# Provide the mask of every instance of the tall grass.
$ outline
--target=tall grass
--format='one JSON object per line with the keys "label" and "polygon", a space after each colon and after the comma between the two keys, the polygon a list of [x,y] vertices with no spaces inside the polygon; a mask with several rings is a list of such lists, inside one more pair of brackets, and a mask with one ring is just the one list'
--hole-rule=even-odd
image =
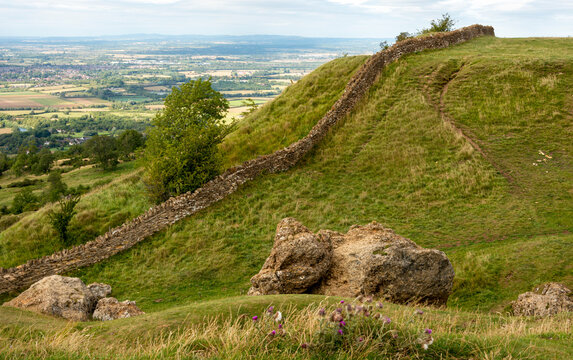
{"label": "tall grass", "polygon": [[[573,325],[570,317],[538,319],[471,313],[453,310],[443,311],[427,308],[416,308],[376,302],[363,302],[347,298],[342,305],[337,299],[314,297],[302,300],[299,296],[273,296],[262,299],[250,298],[233,298],[227,313],[199,318],[194,312],[202,308],[192,305],[182,308],[179,317],[158,314],[100,324],[94,323],[79,324],[58,322],[49,329],[39,330],[37,326],[15,328],[10,322],[0,329],[0,358],[48,358],[185,359],[192,358],[237,359],[341,358],[348,359],[383,358],[410,359],[457,359],[461,358],[498,359],[556,359],[569,354]],[[27,318],[28,314],[2,310],[3,314]],[[226,308],[223,304],[216,301],[206,304],[221,309]],[[280,321],[276,321],[278,312],[282,313]]]}

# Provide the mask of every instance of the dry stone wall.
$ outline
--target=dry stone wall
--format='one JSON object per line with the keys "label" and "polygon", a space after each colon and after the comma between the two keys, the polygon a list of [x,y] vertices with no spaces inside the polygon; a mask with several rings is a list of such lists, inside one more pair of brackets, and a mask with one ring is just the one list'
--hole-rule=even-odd
{"label": "dry stone wall", "polygon": [[192,193],[188,193],[172,198],[130,221],[85,244],[61,251],[39,259],[31,260],[24,264],[10,269],[0,269],[0,294],[25,288],[46,276],[58,274],[96,263],[132,247],[139,242],[178,221],[201,210],[233,193],[239,186],[265,172],[272,173],[284,171],[292,167],[326,136],[330,128],[351,111],[375,81],[383,67],[405,55],[429,49],[440,49],[481,36],[494,36],[494,30],[492,26],[473,25],[452,32],[436,34],[420,38],[407,39],[373,55],[367,61],[357,72],[348,83],[342,96],[304,138],[272,154],[258,157],[228,170]]}

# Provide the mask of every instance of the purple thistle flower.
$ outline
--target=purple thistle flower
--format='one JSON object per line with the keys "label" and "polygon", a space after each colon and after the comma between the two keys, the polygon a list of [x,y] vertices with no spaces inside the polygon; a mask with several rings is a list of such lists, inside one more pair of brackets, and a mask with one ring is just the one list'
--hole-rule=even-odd
{"label": "purple thistle flower", "polygon": [[258,319],[258,315],[257,317],[256,315],[252,317],[253,322],[254,321],[257,321]]}
{"label": "purple thistle flower", "polygon": [[369,317],[370,315],[371,314],[367,311],[365,311],[364,314],[365,317]]}
{"label": "purple thistle flower", "polygon": [[302,343],[301,346],[301,348],[305,349],[309,346],[305,343]]}
{"label": "purple thistle flower", "polygon": [[273,313],[274,309],[274,307],[272,306],[270,306],[267,311],[269,313]]}
{"label": "purple thistle flower", "polygon": [[363,342],[364,338],[363,340],[363,337],[359,337],[358,340],[359,342]]}
{"label": "purple thistle flower", "polygon": [[282,323],[281,325],[280,323],[278,326],[279,329],[282,329],[283,327]]}
{"label": "purple thistle flower", "polygon": [[342,321],[340,321],[339,325],[341,326],[339,327],[343,327],[347,324],[346,323],[343,319]]}
{"label": "purple thistle flower", "polygon": [[344,300],[341,300],[340,303],[343,304],[344,304]]}
{"label": "purple thistle flower", "polygon": [[385,323],[390,324],[391,323],[391,319],[389,317],[385,317]]}
{"label": "purple thistle flower", "polygon": [[378,308],[383,308],[383,303],[382,302],[378,302],[377,305]]}
{"label": "purple thistle flower", "polygon": [[318,314],[321,316],[325,316],[326,310],[324,308],[320,308]]}
{"label": "purple thistle flower", "polygon": [[426,329],[425,328],[425,333],[430,334],[432,333],[432,329],[428,329],[430,328]]}
{"label": "purple thistle flower", "polygon": [[276,335],[276,331],[274,330],[273,329],[270,333],[271,337],[272,336]]}
{"label": "purple thistle flower", "polygon": [[343,335],[343,330],[341,329],[339,329],[338,332],[340,335]]}

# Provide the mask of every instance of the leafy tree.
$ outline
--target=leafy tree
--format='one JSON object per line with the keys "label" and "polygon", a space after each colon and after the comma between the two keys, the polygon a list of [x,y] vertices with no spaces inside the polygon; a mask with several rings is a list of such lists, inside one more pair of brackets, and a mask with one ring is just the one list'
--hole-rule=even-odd
{"label": "leafy tree", "polygon": [[29,157],[29,165],[30,169],[34,174],[38,175],[46,173],[50,171],[51,166],[55,159],[55,156],[51,153],[49,149],[43,147],[38,153],[34,154]]}
{"label": "leafy tree", "polygon": [[442,18],[434,20],[432,20],[430,24],[430,28],[426,29],[422,29],[419,33],[420,35],[438,32],[443,32],[452,31],[456,22],[448,13],[444,13],[446,14],[442,14]]}
{"label": "leafy tree", "polygon": [[58,204],[60,209],[56,210],[51,210],[48,213],[49,221],[52,226],[56,231],[60,240],[61,240],[64,246],[68,246],[72,245],[72,241],[70,241],[68,231],[69,224],[76,212],[75,207],[81,198],[78,194],[73,196],[68,196],[59,200]]}
{"label": "leafy tree", "polygon": [[117,141],[118,152],[122,158],[127,158],[137,149],[144,145],[144,139],[142,134],[138,131],[129,129],[124,131],[118,136]]}
{"label": "leafy tree", "polygon": [[36,210],[39,206],[39,200],[37,196],[33,194],[31,188],[26,188],[17,194],[16,194],[12,202],[12,213],[17,214],[27,211]]}
{"label": "leafy tree", "polygon": [[112,137],[108,136],[100,136],[98,135],[88,140],[85,144],[85,148],[90,157],[97,163],[101,165],[104,170],[110,170],[115,168],[119,162],[118,163],[118,159],[119,155],[117,149],[117,144],[116,140]]}
{"label": "leafy tree", "polygon": [[183,84],[180,88],[174,88],[171,94],[166,97],[164,110],[158,113],[153,121],[154,126],[149,132],[148,139],[146,144],[145,163],[146,171],[144,179],[150,198],[157,202],[165,200],[171,196],[194,190],[220,173],[221,159],[217,146],[232,129],[233,125],[224,123],[223,119],[229,107],[228,102],[220,93],[212,89],[210,80],[205,81],[201,79]]}
{"label": "leafy tree", "polygon": [[50,202],[54,202],[61,198],[61,196],[66,194],[67,189],[67,185],[62,181],[62,177],[60,171],[52,171],[49,175],[47,180],[48,184],[48,188],[46,190],[45,195],[45,199]]}
{"label": "leafy tree", "polygon": [[399,42],[407,39],[413,37],[413,35],[407,32],[401,32],[400,34],[396,36],[396,42]]}
{"label": "leafy tree", "polygon": [[7,170],[10,168],[10,160],[7,155],[2,152],[0,152],[0,176]]}

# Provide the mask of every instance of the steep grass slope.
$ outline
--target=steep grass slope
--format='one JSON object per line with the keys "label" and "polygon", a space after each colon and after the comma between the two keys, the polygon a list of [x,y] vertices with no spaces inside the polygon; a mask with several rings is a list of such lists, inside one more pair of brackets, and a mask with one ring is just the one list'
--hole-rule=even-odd
{"label": "steep grass slope", "polygon": [[[367,58],[366,56],[340,58],[322,66],[300,81],[285,90],[284,94],[264,106],[254,114],[238,124],[236,132],[225,139],[222,148],[225,166],[235,165],[236,161],[241,161],[272,152],[302,138],[333,104],[339,98],[351,76]],[[78,244],[92,240],[97,236],[143,213],[153,205],[147,198],[144,186],[140,178],[142,170],[140,164],[130,164],[121,165],[119,170],[107,173],[93,169],[88,172],[90,178],[85,177],[85,171],[63,174],[64,181],[71,186],[77,186],[78,182],[88,186],[95,179],[99,181],[115,179],[113,183],[94,190],[82,198],[77,208],[79,212],[72,222],[72,236]],[[0,234],[0,267],[7,268],[22,264],[30,260],[62,250],[63,246],[48,223],[47,212],[52,206],[48,205],[40,211],[21,215],[18,221]],[[313,111],[307,111],[311,105]]]}
{"label": "steep grass slope", "polygon": [[[572,240],[573,218],[571,214],[573,174],[571,170],[573,148],[569,139],[572,131],[570,90],[573,79],[573,47],[570,39],[507,39],[483,38],[446,50],[425,52],[407,57],[388,67],[362,103],[303,164],[284,174],[268,175],[242,188],[227,199],[137,246],[131,251],[77,273],[87,281],[110,282],[119,296],[135,299],[147,310],[160,309],[188,301],[243,294],[248,288],[250,277],[257,272],[270,250],[277,221],[286,216],[296,217],[315,231],[322,228],[344,231],[352,224],[379,221],[423,246],[440,248],[451,256],[457,275],[450,304],[469,309],[500,310],[519,293],[547,280],[561,281],[573,286],[572,248],[566,245]],[[483,150],[481,154],[445,120],[433,102],[444,101],[444,111]],[[505,90],[502,96],[494,91],[475,90],[494,86]],[[535,255],[521,249],[535,249]]]}

